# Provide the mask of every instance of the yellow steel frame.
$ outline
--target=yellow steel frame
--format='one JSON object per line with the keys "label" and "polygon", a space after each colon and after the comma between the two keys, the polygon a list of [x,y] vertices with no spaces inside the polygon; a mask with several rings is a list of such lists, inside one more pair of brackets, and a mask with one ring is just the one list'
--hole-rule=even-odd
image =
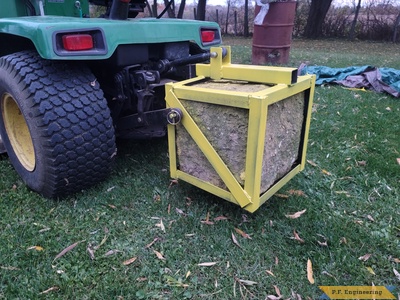
{"label": "yellow steel frame", "polygon": [[[180,108],[183,114],[181,123],[206,157],[227,187],[227,191],[177,169],[177,155],[175,129],[175,125],[168,125],[168,131],[170,166],[170,173],[172,178],[181,179],[226,200],[239,205],[248,211],[253,212],[257,209],[291,179],[305,167],[308,136],[315,82],[315,75],[297,76],[297,70],[292,68],[257,66],[231,64],[230,47],[226,56],[222,58],[222,48],[212,48],[211,52],[216,53],[216,57],[211,58],[210,64],[197,64],[196,69],[197,77],[177,83],[170,83],[166,85],[166,101],[168,107]],[[262,171],[262,161],[264,153],[265,136],[269,105],[299,93],[305,91],[307,107],[303,136],[300,163],[265,192],[260,194]],[[245,176],[244,186],[240,185],[232,173],[196,124],[179,99],[216,104],[241,108],[249,110],[248,133],[246,151]],[[200,88],[190,85],[208,78],[215,79],[228,79],[270,84],[272,87],[253,93]]]}

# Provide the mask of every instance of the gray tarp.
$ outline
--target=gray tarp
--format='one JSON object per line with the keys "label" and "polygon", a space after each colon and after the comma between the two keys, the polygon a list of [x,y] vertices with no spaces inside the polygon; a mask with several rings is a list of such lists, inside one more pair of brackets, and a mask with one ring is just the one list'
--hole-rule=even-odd
{"label": "gray tarp", "polygon": [[299,69],[299,74],[315,74],[317,77],[316,84],[320,85],[328,83],[334,83],[351,88],[363,88],[372,90],[378,92],[385,92],[390,94],[395,97],[400,97],[400,71],[392,68],[378,68],[371,66],[361,66],[355,67],[355,66],[343,68],[332,68],[324,66],[311,66],[301,65]]}

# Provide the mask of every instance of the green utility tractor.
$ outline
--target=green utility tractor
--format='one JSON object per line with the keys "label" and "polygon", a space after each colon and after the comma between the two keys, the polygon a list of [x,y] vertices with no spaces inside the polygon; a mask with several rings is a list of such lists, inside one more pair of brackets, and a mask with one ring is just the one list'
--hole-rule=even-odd
{"label": "green utility tractor", "polygon": [[[146,6],[146,0],[0,0],[0,151],[7,153],[12,164],[27,186],[46,197],[55,198],[79,191],[103,180],[110,172],[116,151],[115,138],[145,139],[165,136],[168,124],[177,124],[182,116],[180,109],[166,108],[165,97],[165,84],[195,77],[193,64],[208,61],[211,55],[210,47],[222,44],[220,30],[216,23],[164,18],[135,18]],[[90,4],[104,7],[104,14],[94,18],[89,15]]]}

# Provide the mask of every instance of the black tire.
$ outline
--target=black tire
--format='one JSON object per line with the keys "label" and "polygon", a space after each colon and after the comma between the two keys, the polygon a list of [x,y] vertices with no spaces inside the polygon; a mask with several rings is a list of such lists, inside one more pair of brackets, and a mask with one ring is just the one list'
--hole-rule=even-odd
{"label": "black tire", "polygon": [[12,164],[27,186],[46,197],[55,198],[71,194],[91,186],[102,180],[110,173],[114,156],[116,151],[114,129],[108,106],[99,85],[90,70],[78,63],[72,62],[60,62],[44,60],[35,51],[23,51],[0,58],[0,134]]}

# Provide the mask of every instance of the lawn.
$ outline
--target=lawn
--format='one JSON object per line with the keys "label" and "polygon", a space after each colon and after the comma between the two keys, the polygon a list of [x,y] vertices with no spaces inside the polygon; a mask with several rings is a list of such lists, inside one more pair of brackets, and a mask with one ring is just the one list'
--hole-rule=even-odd
{"label": "lawn", "polygon": [[[257,211],[251,214],[236,206],[182,182],[176,183],[170,181],[166,139],[146,141],[119,141],[115,168],[110,178],[97,186],[59,201],[45,199],[27,189],[14,171],[5,155],[0,158],[0,299],[304,299],[318,299],[323,293],[317,286],[393,286],[397,288],[393,293],[400,299],[400,100],[387,95],[367,91],[349,90],[333,85],[316,87],[306,168]],[[332,40],[315,41],[295,40],[292,45],[290,67],[303,63],[340,67],[366,64],[400,69],[400,45]],[[251,40],[227,38],[223,42],[232,45],[233,62],[248,64],[251,60]]]}

